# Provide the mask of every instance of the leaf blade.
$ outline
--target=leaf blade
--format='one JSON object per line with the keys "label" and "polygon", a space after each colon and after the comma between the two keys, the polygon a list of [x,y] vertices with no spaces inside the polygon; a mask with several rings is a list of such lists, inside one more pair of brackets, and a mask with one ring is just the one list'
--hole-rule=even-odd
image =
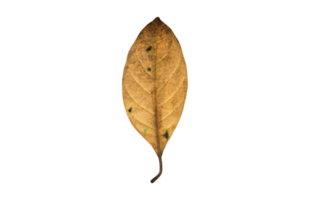
{"label": "leaf blade", "polygon": [[188,85],[186,64],[180,44],[171,29],[158,18],[156,18],[141,31],[136,40],[129,51],[123,74],[122,86],[123,88],[123,98],[128,117],[135,128],[150,144],[153,148],[158,156],[160,161],[160,172],[158,177],[153,179],[155,181],[160,175],[162,171],[162,161],[161,159],[164,149],[175,130],[182,114],[186,98],[187,89]]}

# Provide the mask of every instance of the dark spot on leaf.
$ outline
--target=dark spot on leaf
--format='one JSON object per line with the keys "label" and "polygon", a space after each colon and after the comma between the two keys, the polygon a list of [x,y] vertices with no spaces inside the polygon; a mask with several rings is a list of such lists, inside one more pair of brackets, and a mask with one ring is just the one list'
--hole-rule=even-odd
{"label": "dark spot on leaf", "polygon": [[167,139],[169,138],[168,130],[166,130],[166,131],[162,136]]}
{"label": "dark spot on leaf", "polygon": [[131,113],[132,111],[132,107],[130,107],[128,111],[129,112]]}
{"label": "dark spot on leaf", "polygon": [[147,54],[148,53],[152,50],[152,46],[149,46],[146,50]]}
{"label": "dark spot on leaf", "polygon": [[151,72],[151,68],[149,67],[148,66],[147,71]]}

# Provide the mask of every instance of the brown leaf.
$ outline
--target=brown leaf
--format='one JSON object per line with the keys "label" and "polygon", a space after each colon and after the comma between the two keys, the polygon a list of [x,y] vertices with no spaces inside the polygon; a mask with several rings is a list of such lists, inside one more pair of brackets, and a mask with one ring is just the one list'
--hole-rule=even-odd
{"label": "brown leaf", "polygon": [[164,149],[176,128],[182,113],[186,97],[187,89],[188,85],[186,64],[183,55],[179,42],[170,28],[157,17],[142,30],[129,51],[123,74],[122,86],[123,90],[123,98],[126,111],[129,118],[132,124],[139,133],[143,137],[148,141],[155,151],[158,156],[160,164],[160,172],[151,182],[155,182],[162,172],[162,156]]}

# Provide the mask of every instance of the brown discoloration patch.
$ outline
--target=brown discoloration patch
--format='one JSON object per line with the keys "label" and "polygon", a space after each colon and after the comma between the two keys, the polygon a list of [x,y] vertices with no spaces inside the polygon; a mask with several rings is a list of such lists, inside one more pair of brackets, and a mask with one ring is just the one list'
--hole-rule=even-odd
{"label": "brown discoloration patch", "polygon": [[166,130],[166,131],[162,136],[167,139],[169,138],[168,130]]}
{"label": "brown discoloration patch", "polygon": [[150,53],[152,49],[152,46],[150,46],[146,49],[146,53]]}

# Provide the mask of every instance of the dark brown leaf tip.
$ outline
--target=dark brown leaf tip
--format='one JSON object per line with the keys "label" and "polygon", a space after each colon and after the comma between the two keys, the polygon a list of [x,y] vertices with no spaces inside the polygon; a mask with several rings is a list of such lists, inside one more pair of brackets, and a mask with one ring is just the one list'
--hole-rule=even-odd
{"label": "dark brown leaf tip", "polygon": [[130,113],[132,112],[132,108],[131,106],[128,110],[129,114]]}

